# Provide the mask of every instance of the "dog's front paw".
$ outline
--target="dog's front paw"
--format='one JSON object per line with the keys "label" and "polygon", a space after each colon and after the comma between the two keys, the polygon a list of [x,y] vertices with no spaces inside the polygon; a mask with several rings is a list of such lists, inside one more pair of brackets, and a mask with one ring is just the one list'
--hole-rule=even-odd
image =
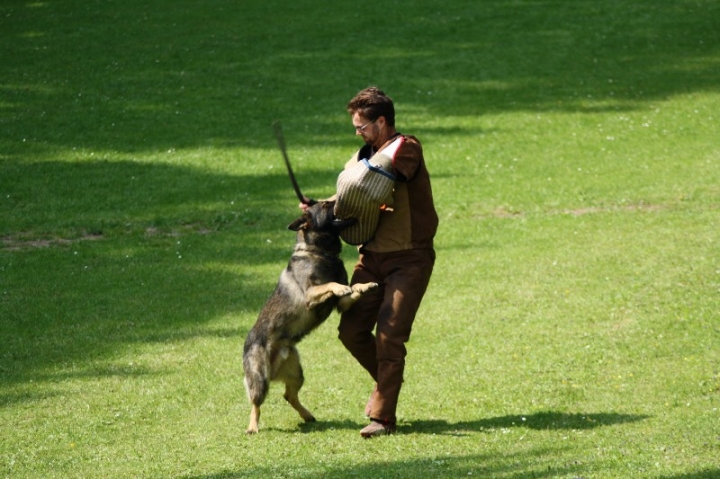
{"label": "dog's front paw", "polygon": [[373,291],[377,289],[379,285],[377,283],[371,282],[372,283],[368,283],[356,284],[352,286],[352,291],[354,292],[361,293],[365,293]]}
{"label": "dog's front paw", "polygon": [[355,290],[349,286],[340,284],[336,284],[332,286],[332,291],[334,295],[339,297],[346,296],[350,294]]}

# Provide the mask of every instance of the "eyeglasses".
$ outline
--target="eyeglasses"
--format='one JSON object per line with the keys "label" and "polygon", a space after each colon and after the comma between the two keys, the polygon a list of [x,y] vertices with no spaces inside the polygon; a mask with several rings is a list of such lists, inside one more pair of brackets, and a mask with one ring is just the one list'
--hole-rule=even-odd
{"label": "eyeglasses", "polygon": [[367,126],[368,126],[376,121],[377,120],[372,120],[367,123],[361,126],[355,126],[355,128],[356,132],[360,132],[365,130]]}

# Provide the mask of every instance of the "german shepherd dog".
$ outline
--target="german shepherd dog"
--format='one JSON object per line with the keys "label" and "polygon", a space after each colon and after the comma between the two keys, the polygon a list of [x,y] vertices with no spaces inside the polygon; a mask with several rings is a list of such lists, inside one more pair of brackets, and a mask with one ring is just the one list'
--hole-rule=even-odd
{"label": "german shepherd dog", "polygon": [[340,231],[354,223],[355,219],[345,220],[334,219],[334,201],[321,201],[312,205],[298,218],[289,225],[288,229],[298,232],[296,243],[288,265],[281,274],[276,288],[262,309],[256,322],[246,338],[243,355],[244,383],[247,394],[252,406],[247,434],[257,433],[260,414],[260,408],[266,397],[271,379],[285,383],[284,397],[306,422],[316,421],[314,417],[299,401],[298,393],[305,381],[296,345],[304,337],[326,320],[334,308],[344,312],[365,293],[374,290],[379,286],[375,283],[356,284],[350,287],[344,265],[339,256],[342,246],[339,236]]}

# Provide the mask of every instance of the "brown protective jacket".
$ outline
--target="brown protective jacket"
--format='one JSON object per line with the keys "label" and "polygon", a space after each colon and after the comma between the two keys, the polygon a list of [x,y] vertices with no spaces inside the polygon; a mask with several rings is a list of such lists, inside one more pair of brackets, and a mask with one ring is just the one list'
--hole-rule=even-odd
{"label": "brown protective jacket", "polygon": [[[397,179],[394,190],[392,207],[381,212],[379,224],[373,239],[361,246],[364,250],[382,253],[414,249],[433,249],[433,241],[438,225],[438,218],[434,205],[429,173],[426,167],[421,144],[414,136],[402,136],[403,142],[393,157],[393,166]],[[355,165],[357,161],[367,154],[367,147],[363,147],[355,153],[345,167],[348,168]],[[393,138],[380,148],[380,152],[397,138]]]}

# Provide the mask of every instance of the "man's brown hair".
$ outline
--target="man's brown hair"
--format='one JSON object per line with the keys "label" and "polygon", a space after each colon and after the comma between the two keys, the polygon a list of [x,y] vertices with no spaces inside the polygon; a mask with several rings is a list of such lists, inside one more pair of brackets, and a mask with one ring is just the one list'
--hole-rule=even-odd
{"label": "man's brown hair", "polygon": [[383,116],[389,126],[395,127],[395,114],[394,105],[392,99],[381,90],[375,86],[371,86],[361,91],[349,101],[346,108],[351,115],[357,112],[369,120],[374,121]]}

